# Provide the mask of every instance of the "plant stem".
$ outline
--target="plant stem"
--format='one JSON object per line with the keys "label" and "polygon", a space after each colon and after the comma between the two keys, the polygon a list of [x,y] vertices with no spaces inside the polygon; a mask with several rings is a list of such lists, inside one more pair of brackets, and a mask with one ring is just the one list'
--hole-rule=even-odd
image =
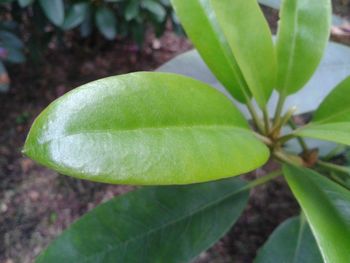
{"label": "plant stem", "polygon": [[[296,138],[298,141],[300,145],[304,152],[308,152],[309,150],[305,141],[301,137],[297,136]],[[297,128],[297,127],[293,121],[293,120],[290,119],[288,123],[290,127],[294,130],[298,129]]]}
{"label": "plant stem", "polygon": [[250,100],[247,99],[247,101],[246,105],[252,117],[253,121],[258,129],[260,131],[258,132],[264,133],[264,128],[262,124],[259,119],[258,115],[252,104]]}
{"label": "plant stem", "polygon": [[285,152],[279,151],[274,151],[273,154],[274,157],[278,160],[282,162],[290,164],[296,166],[303,166],[303,160],[298,156],[294,155],[290,155],[283,153]]}
{"label": "plant stem", "polygon": [[283,144],[292,139],[296,138],[296,136],[292,133],[285,135],[279,138],[278,141],[280,144]]}
{"label": "plant stem", "polygon": [[275,114],[274,119],[274,125],[272,126],[277,127],[279,126],[280,118],[281,120],[281,115],[286,98],[286,95],[282,93],[280,93],[279,99],[277,105]]}
{"label": "plant stem", "polygon": [[265,128],[265,135],[268,135],[270,131],[270,119],[268,111],[266,107],[263,108],[263,113]]}
{"label": "plant stem", "polygon": [[246,187],[243,189],[248,190],[249,190],[256,187],[260,185],[262,185],[282,175],[282,171],[280,170],[276,170],[278,171],[274,171],[262,177],[256,179],[248,183]]}
{"label": "plant stem", "polygon": [[339,172],[345,174],[350,175],[350,168],[338,165],[331,163],[326,162],[319,160],[318,159],[317,164],[320,165],[320,166],[332,171]]}
{"label": "plant stem", "polygon": [[264,143],[269,146],[272,146],[272,140],[271,142],[270,138],[264,136],[258,133],[254,132],[253,132],[256,137]]}

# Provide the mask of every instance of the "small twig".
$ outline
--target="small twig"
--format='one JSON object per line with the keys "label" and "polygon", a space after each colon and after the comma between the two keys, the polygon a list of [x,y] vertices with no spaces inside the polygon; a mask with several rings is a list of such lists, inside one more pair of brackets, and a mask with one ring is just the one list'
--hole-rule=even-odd
{"label": "small twig", "polygon": [[249,182],[245,188],[246,190],[249,189],[249,190],[256,187],[260,185],[262,185],[282,175],[282,171],[280,170],[276,170],[278,171],[274,171],[262,177],[256,179],[250,182]]}
{"label": "small twig", "polygon": [[[302,138],[298,136],[296,138],[298,141],[303,151],[304,152],[308,152],[309,150],[306,143],[303,138]],[[297,128],[297,127],[291,118],[288,122],[289,126],[294,130],[298,129]]]}
{"label": "small twig", "polygon": [[256,137],[264,143],[269,146],[272,146],[273,144],[273,143],[270,138],[264,136],[258,133],[254,132],[253,132]]}

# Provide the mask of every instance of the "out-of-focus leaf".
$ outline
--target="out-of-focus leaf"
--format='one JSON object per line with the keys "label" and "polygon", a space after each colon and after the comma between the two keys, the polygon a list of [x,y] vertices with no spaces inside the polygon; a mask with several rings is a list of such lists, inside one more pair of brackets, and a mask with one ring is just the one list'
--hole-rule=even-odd
{"label": "out-of-focus leaf", "polygon": [[34,1],[35,0],[18,0],[19,5],[23,8],[28,6],[32,4]]}
{"label": "out-of-focus leaf", "polygon": [[331,4],[330,0],[310,0],[306,1],[302,0],[282,1],[282,8],[280,14],[280,19],[277,40],[276,50],[278,67],[277,82],[277,89],[281,94],[288,95],[296,92],[306,84],[313,74],[321,60],[330,35],[331,15]]}
{"label": "out-of-focus leaf", "polygon": [[318,248],[314,237],[303,215],[298,217],[290,218],[281,224],[271,235],[263,247],[259,250],[258,255],[254,262],[255,263],[274,263],[278,262],[289,263],[323,263],[322,257]]}
{"label": "out-of-focus leaf", "polygon": [[212,0],[213,7],[220,25],[226,37],[233,54],[236,59],[250,90],[258,104],[261,108],[265,108],[268,101],[276,84],[276,62],[275,51],[270,30],[266,20],[256,0],[247,0],[243,1],[229,0]]}
{"label": "out-of-focus leaf", "polygon": [[[241,102],[245,102],[245,93],[248,97],[252,97],[246,83],[235,59],[225,38],[221,29],[218,24],[215,14],[211,5],[210,0],[197,0],[193,1],[171,0],[177,15],[180,19],[183,26],[186,32],[202,57],[205,62],[217,78],[236,99]],[[190,62],[193,66],[196,63]],[[186,70],[190,67],[186,66]],[[209,73],[210,77],[213,74]]]}
{"label": "out-of-focus leaf", "polygon": [[0,43],[1,47],[8,48],[23,49],[24,47],[24,45],[21,39],[19,38],[14,34],[8,31],[2,30],[0,32]]}
{"label": "out-of-focus leaf", "polygon": [[202,251],[210,247],[221,237],[225,234],[238,218],[247,203],[248,197],[247,191],[243,191],[245,184],[240,180],[236,178],[215,182],[188,186],[144,188],[113,199],[99,206],[84,216],[70,227],[43,252],[36,262],[41,263],[48,262],[52,263],[75,262],[113,263],[118,262],[149,263],[158,262],[189,262]]}
{"label": "out-of-focus leaf", "polygon": [[267,147],[256,138],[248,128],[247,122],[241,114],[227,98],[204,83],[175,74],[139,72],[103,79],[85,85],[65,95],[50,105],[35,121],[29,133],[24,149],[25,154],[42,164],[67,175],[94,181],[142,185],[186,184],[220,179],[237,175],[253,170],[265,163],[270,155]]}
{"label": "out-of-focus leaf", "polygon": [[10,84],[10,79],[8,75],[7,71],[3,63],[0,60],[0,93],[3,92],[7,92],[9,88]]}
{"label": "out-of-focus leaf", "polygon": [[65,15],[64,9],[64,5],[63,0],[39,0],[39,2],[46,16],[53,24],[57,26],[61,26],[63,24]]}
{"label": "out-of-focus leaf", "polygon": [[310,225],[319,247],[325,263],[337,263],[350,262],[350,208],[350,192],[344,188],[315,172],[309,169],[288,165],[284,165],[283,170],[287,181],[303,210]]}
{"label": "out-of-focus leaf", "polygon": [[164,7],[160,4],[154,1],[150,0],[143,0],[141,3],[143,8],[147,10],[153,14],[158,22],[161,22],[165,20],[166,16],[166,11]]}
{"label": "out-of-focus leaf", "polygon": [[117,33],[117,21],[114,12],[110,9],[104,6],[98,8],[95,19],[96,19],[96,23],[97,27],[103,36],[110,40],[112,40],[116,37]]}
{"label": "out-of-focus leaf", "polygon": [[8,48],[7,51],[7,55],[6,60],[12,63],[21,63],[25,62],[25,57],[23,53],[20,49],[12,48]]}
{"label": "out-of-focus leaf", "polygon": [[80,2],[80,3],[73,4],[69,9],[66,16],[63,24],[62,27],[64,30],[68,30],[73,28],[81,24],[85,19],[88,14],[90,6],[89,3]]}
{"label": "out-of-focus leaf", "polygon": [[137,0],[130,0],[127,4],[124,15],[126,20],[129,21],[135,18],[139,15],[140,7],[140,2]]}

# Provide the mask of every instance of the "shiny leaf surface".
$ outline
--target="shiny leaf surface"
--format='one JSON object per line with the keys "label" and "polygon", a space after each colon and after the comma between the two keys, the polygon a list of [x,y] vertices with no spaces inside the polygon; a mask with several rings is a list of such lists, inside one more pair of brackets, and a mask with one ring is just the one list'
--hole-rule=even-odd
{"label": "shiny leaf surface", "polygon": [[282,223],[271,235],[267,241],[259,251],[257,257],[254,262],[257,263],[273,263],[277,262],[290,263],[323,263],[322,257],[318,248],[314,237],[308,224],[303,216],[291,218]]}
{"label": "shiny leaf surface", "polygon": [[263,108],[267,103],[271,95],[276,83],[276,63],[275,50],[273,44],[271,32],[262,12],[256,0],[247,0],[243,1],[229,0],[211,0],[214,9],[218,20],[231,49],[246,80],[249,88],[259,106]]}
{"label": "shiny leaf surface", "polygon": [[311,77],[319,64],[322,57],[330,35],[331,15],[331,4],[330,0],[286,0],[282,2],[276,48],[278,69],[277,80],[277,90],[281,93],[287,95],[294,93],[303,87]]}
{"label": "shiny leaf surface", "polygon": [[119,262],[147,263],[160,262],[188,262],[201,252],[214,244],[220,237],[224,235],[238,218],[247,203],[248,197],[248,192],[242,190],[245,184],[240,180],[236,178],[215,182],[188,186],[144,188],[113,199],[91,211],[75,223],[47,248],[37,260],[37,263],[88,262],[100,263]]}
{"label": "shiny leaf surface", "polygon": [[238,101],[245,102],[245,98],[244,93],[250,96],[250,94],[240,69],[219,25],[211,4],[209,0],[192,0],[188,1],[178,0],[172,0],[172,3],[175,9],[177,15],[180,19],[181,23],[184,27],[187,34],[205,62],[217,78]]}
{"label": "shiny leaf surface", "polygon": [[350,262],[350,192],[344,188],[315,172],[309,169],[285,165],[283,169],[286,178],[289,185],[302,208],[312,230],[324,259],[325,263],[339,263]]}
{"label": "shiny leaf surface", "polygon": [[175,74],[138,72],[99,80],[85,85],[65,95],[51,104],[35,121],[28,136],[24,149],[27,155],[40,163],[65,174],[85,179],[111,183],[159,185],[170,184],[184,184],[208,181],[238,175],[256,169],[267,161],[269,154],[267,147],[255,138],[249,129],[246,120],[231,102],[223,95],[204,83]]}

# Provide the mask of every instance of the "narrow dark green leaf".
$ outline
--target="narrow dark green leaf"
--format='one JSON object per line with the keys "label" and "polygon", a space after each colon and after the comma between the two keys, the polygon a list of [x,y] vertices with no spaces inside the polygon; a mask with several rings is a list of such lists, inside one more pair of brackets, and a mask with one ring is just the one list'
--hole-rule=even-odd
{"label": "narrow dark green leaf", "polygon": [[271,95],[276,83],[276,63],[275,50],[273,44],[271,32],[262,12],[256,0],[247,0],[243,1],[229,0],[211,0],[218,20],[241,70],[248,84],[248,86],[255,99],[261,108],[265,107]]}
{"label": "narrow dark green leaf", "polygon": [[282,223],[271,235],[265,244],[259,251],[258,255],[254,262],[257,263],[274,263],[278,262],[289,263],[323,263],[322,257],[318,248],[314,237],[308,224],[303,216],[291,218]]}
{"label": "narrow dark green leaf", "polygon": [[61,26],[63,24],[64,20],[64,5],[63,0],[49,0],[51,1],[45,0],[39,0],[39,2],[43,10],[43,11],[47,17],[53,24],[57,26]]}
{"label": "narrow dark green leaf", "polygon": [[176,187],[162,187],[144,188],[113,199],[91,211],[75,223],[47,248],[35,262],[40,263],[48,262],[52,263],[73,262],[86,263],[90,262],[97,263],[121,262],[136,263],[173,262],[188,262],[201,252],[214,244],[218,239],[224,235],[238,218],[247,203],[248,193],[242,190],[245,184],[237,178],[228,180],[196,185]]}
{"label": "narrow dark green leaf", "polygon": [[294,93],[303,87],[309,80],[315,71],[320,62],[329,39],[331,20],[331,4],[330,0],[284,0],[282,4],[277,40],[277,61],[278,65],[277,84],[277,90],[281,93],[287,95]]}
{"label": "narrow dark green leaf", "polygon": [[344,188],[315,172],[309,169],[285,165],[283,169],[287,181],[303,210],[310,225],[324,259],[325,263],[341,263],[350,262],[350,192]]}
{"label": "narrow dark green leaf", "polygon": [[178,16],[188,35],[207,65],[217,78],[236,99],[241,102],[245,102],[246,101],[244,93],[246,93],[248,97],[251,97],[250,92],[236,61],[224,36],[222,31],[219,26],[215,14],[211,5],[210,0],[194,0],[190,1],[176,0],[172,0],[172,3]]}
{"label": "narrow dark green leaf", "polygon": [[114,12],[110,9],[104,6],[103,6],[99,8],[98,9],[95,16],[96,22],[96,24],[98,29],[104,37],[110,40],[112,40],[116,37],[117,33],[117,21]]}
{"label": "narrow dark green leaf", "polygon": [[73,4],[68,11],[63,24],[62,27],[65,30],[69,30],[81,24],[85,19],[88,14],[90,6],[89,3],[80,2],[80,3]]}
{"label": "narrow dark green leaf", "polygon": [[95,181],[130,184],[184,184],[208,181],[238,175],[256,169],[267,161],[269,154],[267,147],[255,138],[249,129],[246,121],[242,115],[226,97],[206,84],[189,78],[173,74],[138,72],[104,79],[87,84],[65,95],[50,105],[34,122],[24,148],[24,152],[33,159],[64,174]]}

